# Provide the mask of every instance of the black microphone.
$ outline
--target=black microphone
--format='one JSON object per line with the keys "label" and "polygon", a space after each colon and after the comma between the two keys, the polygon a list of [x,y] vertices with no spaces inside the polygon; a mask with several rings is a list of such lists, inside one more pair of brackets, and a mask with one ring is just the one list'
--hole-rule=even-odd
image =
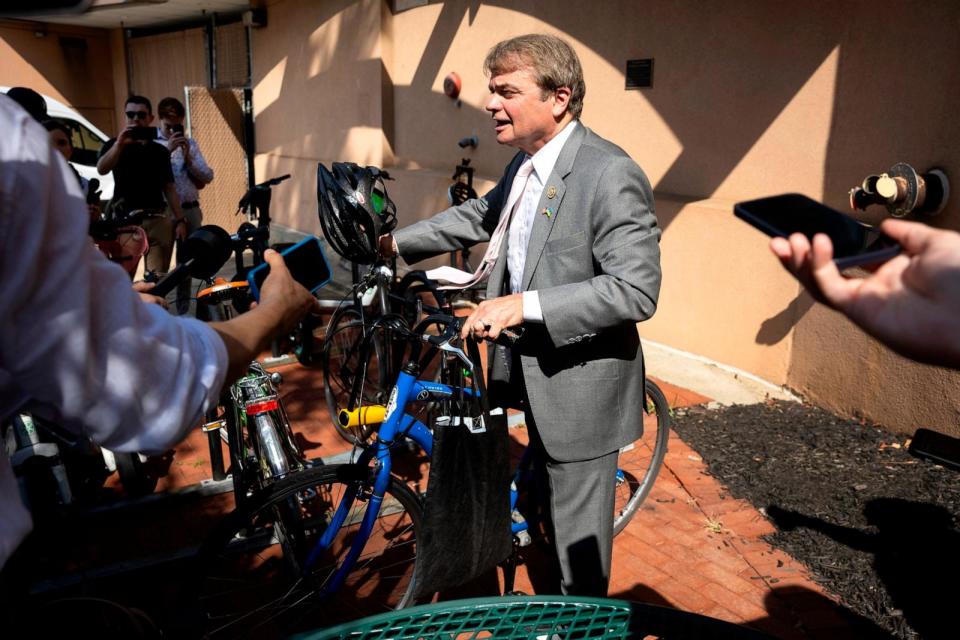
{"label": "black microphone", "polygon": [[191,269],[195,263],[195,259],[192,258],[177,265],[174,270],[167,274],[151,289],[147,293],[160,297],[164,297],[173,290],[191,274]]}
{"label": "black microphone", "polygon": [[180,246],[183,260],[176,268],[161,279],[148,293],[158,296],[164,297],[189,276],[204,279],[211,278],[228,260],[232,252],[232,241],[229,233],[217,225],[204,225],[197,229]]}

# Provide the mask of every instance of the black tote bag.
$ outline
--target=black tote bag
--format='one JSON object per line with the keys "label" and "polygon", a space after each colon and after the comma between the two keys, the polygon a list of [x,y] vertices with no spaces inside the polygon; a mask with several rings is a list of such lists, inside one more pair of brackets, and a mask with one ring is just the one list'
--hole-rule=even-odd
{"label": "black tote bag", "polygon": [[512,553],[512,538],[509,500],[510,470],[506,414],[500,409],[490,411],[476,342],[470,341],[469,351],[476,375],[472,378],[481,398],[466,396],[460,406],[460,415],[451,415],[435,424],[433,446],[421,533],[417,542],[417,564],[414,578],[415,598],[419,599],[468,582],[492,569]]}

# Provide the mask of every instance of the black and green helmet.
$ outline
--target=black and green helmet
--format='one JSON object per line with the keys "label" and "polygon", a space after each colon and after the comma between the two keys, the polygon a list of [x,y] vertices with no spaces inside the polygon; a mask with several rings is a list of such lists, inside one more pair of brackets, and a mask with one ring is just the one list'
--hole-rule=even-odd
{"label": "black and green helmet", "polygon": [[380,236],[393,230],[396,225],[396,207],[387,194],[383,181],[391,179],[386,172],[371,166],[364,167],[348,162],[334,162],[329,171],[322,163],[318,164],[317,183],[318,212],[323,233],[331,247],[344,258],[353,262],[368,264],[375,262],[378,256],[378,240]]}

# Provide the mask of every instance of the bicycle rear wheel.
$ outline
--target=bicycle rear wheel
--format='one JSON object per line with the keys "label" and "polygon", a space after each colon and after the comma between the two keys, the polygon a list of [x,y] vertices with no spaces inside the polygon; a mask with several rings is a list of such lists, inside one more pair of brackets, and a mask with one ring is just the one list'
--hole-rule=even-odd
{"label": "bicycle rear wheel", "polygon": [[669,406],[663,393],[656,384],[649,380],[645,380],[644,432],[641,438],[621,449],[618,460],[614,517],[614,535],[619,534],[636,513],[653,486],[666,454],[669,434],[670,412]]}
{"label": "bicycle rear wheel", "polygon": [[[324,589],[343,560],[358,532],[372,489],[372,469],[358,465],[337,465],[310,469],[279,482],[249,501],[247,506],[230,514],[206,540],[200,551],[199,601],[206,638],[286,638],[291,632],[307,630],[411,605],[418,533],[421,523],[421,504],[415,495],[396,478],[392,478],[368,541],[342,586],[333,594],[324,594]],[[351,511],[321,558],[309,570],[305,566],[307,558],[324,533],[341,499],[348,490],[358,490]]]}
{"label": "bicycle rear wheel", "polygon": [[334,426],[341,437],[351,444],[364,444],[375,429],[371,426],[345,427],[339,424],[338,416],[340,409],[354,409],[349,403],[355,379],[364,375],[358,400],[362,404],[385,404],[388,390],[380,335],[370,336],[368,353],[364,359],[363,344],[367,329],[360,313],[354,307],[343,307],[334,314],[325,337],[322,358],[326,402]]}

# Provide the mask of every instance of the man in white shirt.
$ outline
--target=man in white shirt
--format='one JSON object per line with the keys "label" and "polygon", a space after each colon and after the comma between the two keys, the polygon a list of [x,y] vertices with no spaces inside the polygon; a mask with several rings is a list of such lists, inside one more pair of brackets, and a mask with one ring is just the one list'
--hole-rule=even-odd
{"label": "man in white shirt", "polygon": [[586,87],[575,51],[558,37],[534,34],[511,39],[493,46],[485,61],[491,96],[485,108],[492,116],[498,143],[520,149],[495,188],[483,196],[447,210],[382,239],[383,251],[396,251],[409,262],[489,241],[492,248],[475,275],[465,275],[460,283],[487,277],[487,300],[468,318],[463,331],[479,338],[496,338],[503,329],[524,324],[525,334],[513,347],[489,349],[489,386],[491,403],[525,408],[533,448],[545,459],[551,494],[550,509],[564,592],[596,596],[606,595],[611,557],[617,450],[641,436],[644,399],[644,367],[636,323],[653,315],[660,287],[659,236],[650,185],[640,168],[621,150],[578,122]]}
{"label": "man in white shirt", "polygon": [[[268,252],[271,274],[264,284],[259,307],[230,321],[207,325],[195,320],[174,318],[157,305],[145,304],[132,289],[126,271],[106,259],[87,239],[87,218],[84,197],[63,156],[51,146],[46,131],[10,99],[0,96],[0,245],[0,393],[0,425],[16,412],[33,412],[115,451],[162,452],[183,438],[217,399],[224,383],[238,377],[277,333],[290,330],[309,310],[317,308],[316,300],[290,277],[279,254]],[[21,502],[9,457],[0,449],[0,569],[32,527],[31,519]]]}
{"label": "man in white shirt", "polygon": [[[170,152],[170,161],[176,190],[180,200],[180,206],[184,216],[182,224],[186,224],[186,237],[201,226],[203,217],[199,200],[199,190],[212,182],[214,175],[213,171],[208,165],[195,139],[186,137],[184,129],[185,107],[180,101],[172,97],[162,98],[158,105],[157,113],[159,121],[157,142],[165,146]],[[189,309],[192,286],[192,279],[188,278],[178,286],[176,300],[177,314],[184,315]],[[177,261],[181,261],[179,245]]]}

